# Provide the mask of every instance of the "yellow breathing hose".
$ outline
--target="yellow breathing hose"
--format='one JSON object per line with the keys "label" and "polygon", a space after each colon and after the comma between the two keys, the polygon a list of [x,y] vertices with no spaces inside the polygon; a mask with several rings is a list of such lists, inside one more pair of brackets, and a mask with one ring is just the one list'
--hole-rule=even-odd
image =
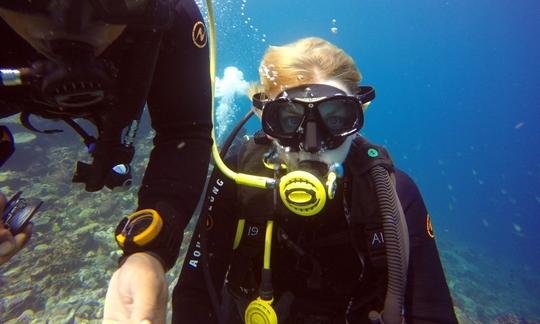
{"label": "yellow breathing hose", "polygon": [[[211,135],[213,143],[212,146],[212,155],[216,165],[224,175],[234,180],[237,184],[260,188],[273,188],[276,182],[275,179],[235,172],[229,168],[226,165],[221,158],[217,144],[215,133],[215,126],[212,127]],[[215,125],[214,121],[215,109],[215,98],[214,100],[215,88],[216,62],[216,48],[215,25],[213,9],[211,0],[206,0],[206,4],[208,12],[209,30],[210,62],[211,95],[212,119],[212,124]]]}
{"label": "yellow breathing hose", "polygon": [[264,252],[263,265],[263,269],[270,269],[271,248],[272,244],[273,221],[269,220],[270,221],[267,221],[265,237],[265,245]]}

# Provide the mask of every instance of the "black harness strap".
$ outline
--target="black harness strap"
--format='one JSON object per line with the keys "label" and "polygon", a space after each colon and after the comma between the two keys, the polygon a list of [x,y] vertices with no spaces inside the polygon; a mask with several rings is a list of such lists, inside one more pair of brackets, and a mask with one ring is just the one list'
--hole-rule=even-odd
{"label": "black harness strap", "polygon": [[70,118],[63,118],[64,122],[65,122],[70,126],[82,137],[85,144],[89,149],[92,144],[96,142],[96,138],[90,135],[77,123],[72,119]]}
{"label": "black harness strap", "polygon": [[28,129],[35,132],[47,134],[50,134],[63,132],[63,130],[59,129],[40,130],[34,127],[29,120],[31,113],[27,111],[22,111],[20,114],[20,121],[23,126]]}
{"label": "black harness strap", "polygon": [[264,244],[266,228],[266,219],[260,218],[256,219],[246,219],[241,238],[240,244],[233,254],[231,261],[230,269],[235,269],[227,274],[228,287],[231,289],[231,293],[235,296],[243,298],[253,298],[258,291],[258,285],[255,273],[258,268],[256,263],[261,260],[264,251],[261,248]]}
{"label": "black harness strap", "polygon": [[[379,204],[376,196],[373,182],[368,172],[376,165],[381,165],[392,173],[394,169],[392,161],[388,153],[383,147],[369,143],[366,139],[358,136],[353,142],[348,164],[348,170],[350,170],[353,179],[350,194],[350,226],[354,227],[359,226],[363,229],[364,245],[367,251],[371,265],[374,267],[376,272],[381,273],[385,272],[387,266],[382,221],[379,210]],[[355,197],[354,201],[351,197]]]}

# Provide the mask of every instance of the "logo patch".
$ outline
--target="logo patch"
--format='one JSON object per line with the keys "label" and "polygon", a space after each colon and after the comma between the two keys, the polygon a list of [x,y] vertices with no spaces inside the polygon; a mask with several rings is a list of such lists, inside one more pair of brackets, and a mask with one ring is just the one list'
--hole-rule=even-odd
{"label": "logo patch", "polygon": [[199,47],[197,48],[202,48],[206,46],[207,42],[207,34],[205,26],[203,22],[199,21],[197,21],[194,25],[192,31],[192,40],[195,46]]}
{"label": "logo patch", "polygon": [[433,230],[433,228],[429,214],[427,214],[426,220],[426,224],[427,234],[432,238],[436,237],[435,236]]}

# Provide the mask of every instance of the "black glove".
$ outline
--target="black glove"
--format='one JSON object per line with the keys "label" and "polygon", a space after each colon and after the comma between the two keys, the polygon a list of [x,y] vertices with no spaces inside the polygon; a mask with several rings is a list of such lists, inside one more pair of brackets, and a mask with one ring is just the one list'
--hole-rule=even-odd
{"label": "black glove", "polygon": [[88,164],[80,161],[77,162],[76,171],[71,182],[78,183],[84,183],[87,191],[92,192],[99,191],[105,186],[111,189],[122,186],[129,187],[132,182],[130,163],[134,154],[134,149],[132,146],[128,147],[121,145],[116,145],[112,146],[98,141],[94,151],[92,152],[93,160],[92,164]]}

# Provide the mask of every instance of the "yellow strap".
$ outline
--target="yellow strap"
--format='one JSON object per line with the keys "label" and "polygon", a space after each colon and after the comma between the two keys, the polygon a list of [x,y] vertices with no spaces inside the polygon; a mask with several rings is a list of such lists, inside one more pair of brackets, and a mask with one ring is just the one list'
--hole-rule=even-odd
{"label": "yellow strap", "polygon": [[236,232],[233,246],[233,250],[237,249],[238,245],[239,246],[242,236],[245,224],[245,219],[239,219]]}
{"label": "yellow strap", "polygon": [[274,221],[270,220],[268,221],[267,222],[266,229],[265,242],[264,255],[263,268],[266,269],[270,269],[270,262],[271,250],[272,240],[273,222]]}

